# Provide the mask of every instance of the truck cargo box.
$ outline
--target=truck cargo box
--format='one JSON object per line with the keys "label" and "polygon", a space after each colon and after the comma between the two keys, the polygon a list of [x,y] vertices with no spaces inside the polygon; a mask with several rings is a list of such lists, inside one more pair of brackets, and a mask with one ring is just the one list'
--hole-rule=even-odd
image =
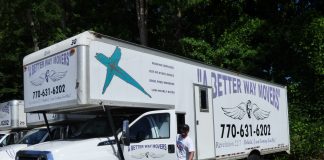
{"label": "truck cargo box", "polygon": [[29,55],[24,58],[24,84],[25,112],[55,111],[83,110],[90,107],[96,107],[100,104],[116,106],[159,108],[173,108],[177,102],[175,96],[178,84],[181,84],[181,76],[177,77],[176,71],[181,72],[181,66],[177,68],[179,64],[176,60],[166,59],[171,56],[162,56],[159,52],[139,47],[134,47],[126,43],[121,42],[103,37],[93,32],[85,32],[74,37],[68,39],[49,47],[43,49]]}
{"label": "truck cargo box", "polygon": [[5,102],[0,104],[0,130],[6,130],[19,129],[26,128],[26,115],[24,112],[24,101],[18,100],[10,100],[12,101]]}

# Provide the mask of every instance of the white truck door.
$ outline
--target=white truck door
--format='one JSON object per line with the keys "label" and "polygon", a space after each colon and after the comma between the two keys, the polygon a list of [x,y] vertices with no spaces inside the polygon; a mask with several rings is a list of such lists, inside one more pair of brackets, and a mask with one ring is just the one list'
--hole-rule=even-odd
{"label": "white truck door", "polygon": [[156,111],[148,112],[144,114],[140,117],[135,120],[130,126],[130,131],[129,129],[130,137],[130,146],[124,146],[124,156],[126,160],[148,159],[161,160],[172,159],[176,159],[176,152],[175,148],[176,138],[176,120],[175,111],[166,110],[162,111]]}
{"label": "white truck door", "polygon": [[195,107],[195,111],[196,133],[196,153],[197,159],[205,159],[213,157],[215,157],[214,140],[215,140],[214,133],[213,109],[212,96],[212,89],[211,87],[196,85],[194,87]]}

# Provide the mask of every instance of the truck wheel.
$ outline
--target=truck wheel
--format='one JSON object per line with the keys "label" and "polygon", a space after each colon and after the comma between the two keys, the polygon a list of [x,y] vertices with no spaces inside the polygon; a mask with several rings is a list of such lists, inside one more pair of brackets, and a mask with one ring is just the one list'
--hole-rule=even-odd
{"label": "truck wheel", "polygon": [[250,154],[252,155],[248,156],[247,160],[262,160],[261,156],[257,154]]}

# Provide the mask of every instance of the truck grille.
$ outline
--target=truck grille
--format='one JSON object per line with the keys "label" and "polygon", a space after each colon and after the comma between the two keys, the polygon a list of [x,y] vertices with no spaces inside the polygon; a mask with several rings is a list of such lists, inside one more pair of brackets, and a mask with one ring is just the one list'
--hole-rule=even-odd
{"label": "truck grille", "polygon": [[40,160],[38,158],[34,157],[19,157],[19,160]]}
{"label": "truck grille", "polygon": [[50,152],[44,151],[18,151],[16,156],[16,160],[53,160],[52,155]]}

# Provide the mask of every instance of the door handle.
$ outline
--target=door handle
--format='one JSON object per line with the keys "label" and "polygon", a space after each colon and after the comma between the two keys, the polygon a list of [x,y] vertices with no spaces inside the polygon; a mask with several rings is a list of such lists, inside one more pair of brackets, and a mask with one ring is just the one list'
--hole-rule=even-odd
{"label": "door handle", "polygon": [[168,153],[175,153],[175,145],[173,144],[169,144],[168,147]]}

